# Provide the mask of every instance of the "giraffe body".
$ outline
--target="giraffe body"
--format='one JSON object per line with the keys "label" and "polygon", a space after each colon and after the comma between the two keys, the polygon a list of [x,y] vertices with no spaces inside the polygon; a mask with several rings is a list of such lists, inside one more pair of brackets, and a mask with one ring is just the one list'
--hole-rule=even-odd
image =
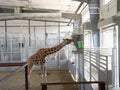
{"label": "giraffe body", "polygon": [[49,55],[57,52],[66,45],[71,43],[73,41],[70,39],[63,39],[63,42],[56,46],[49,48],[43,48],[39,50],[38,51],[38,52],[33,55],[29,57],[28,62],[29,63],[28,68],[28,74],[29,76],[27,77],[30,77],[30,73],[31,75],[33,65],[38,65],[38,63],[41,67],[41,72],[44,76],[45,75],[45,71],[46,69],[45,65],[46,59],[45,58]]}

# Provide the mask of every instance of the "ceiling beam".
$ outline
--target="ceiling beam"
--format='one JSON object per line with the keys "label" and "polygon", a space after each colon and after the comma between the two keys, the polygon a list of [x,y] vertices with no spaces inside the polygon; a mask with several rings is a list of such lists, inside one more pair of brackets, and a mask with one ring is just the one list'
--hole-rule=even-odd
{"label": "ceiling beam", "polygon": [[35,21],[48,22],[54,22],[59,23],[57,22],[62,23],[68,23],[68,21],[62,20],[56,20],[52,19],[54,20],[43,19],[37,18],[39,19],[29,18],[21,18],[11,17],[9,18],[4,18],[0,19],[0,21],[11,20],[28,20]]}
{"label": "ceiling beam", "polygon": [[68,23],[67,26],[69,26],[73,19],[76,17],[77,13],[83,4],[84,2],[84,0],[82,0],[75,12],[74,14]]}

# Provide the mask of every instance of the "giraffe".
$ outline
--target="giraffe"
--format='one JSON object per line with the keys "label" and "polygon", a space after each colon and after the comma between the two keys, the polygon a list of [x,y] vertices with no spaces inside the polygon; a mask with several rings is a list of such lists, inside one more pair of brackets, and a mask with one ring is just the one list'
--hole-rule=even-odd
{"label": "giraffe", "polygon": [[49,55],[57,52],[61,49],[66,45],[71,43],[73,40],[71,39],[64,39],[62,40],[64,41],[59,44],[53,47],[49,48],[42,48],[37,51],[39,52],[37,52],[33,55],[28,58],[28,64],[29,62],[28,67],[28,78],[30,78],[30,75],[32,71],[33,66],[39,64],[41,68],[41,74],[45,76],[47,74],[45,73],[46,67],[45,68],[46,57]]}

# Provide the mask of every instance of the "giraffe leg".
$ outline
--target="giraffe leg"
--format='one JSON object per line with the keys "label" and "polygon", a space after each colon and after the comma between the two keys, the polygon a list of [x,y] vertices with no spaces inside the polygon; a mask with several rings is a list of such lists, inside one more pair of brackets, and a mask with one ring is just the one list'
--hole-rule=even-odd
{"label": "giraffe leg", "polygon": [[41,74],[42,76],[46,76],[47,74],[46,73],[46,69],[45,65],[41,65]]}
{"label": "giraffe leg", "polygon": [[44,65],[40,65],[41,67],[41,74],[43,78],[44,75]]}
{"label": "giraffe leg", "polygon": [[44,76],[47,76],[46,67],[46,65],[44,65]]}

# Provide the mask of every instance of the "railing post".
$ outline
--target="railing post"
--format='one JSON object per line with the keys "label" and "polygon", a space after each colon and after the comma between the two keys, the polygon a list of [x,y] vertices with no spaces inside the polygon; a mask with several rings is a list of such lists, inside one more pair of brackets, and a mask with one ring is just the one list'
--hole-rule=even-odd
{"label": "railing post", "polygon": [[91,65],[91,51],[89,51],[89,55],[90,63],[89,61],[90,65],[90,81],[93,79],[91,78],[92,76],[91,72],[92,74]]}
{"label": "railing post", "polygon": [[103,82],[101,83],[99,83],[99,90],[105,90],[105,83]]}
{"label": "railing post", "polygon": [[107,89],[108,90],[108,85],[109,83],[108,79],[109,81],[108,76],[108,71],[109,73],[108,68],[108,56],[106,56],[106,77]]}
{"label": "railing post", "polygon": [[47,85],[45,84],[41,84],[42,90],[47,90]]}
{"label": "railing post", "polygon": [[100,53],[100,49],[97,49],[96,54],[96,60],[97,68],[96,68],[98,73],[97,77],[98,76],[97,80],[100,81],[101,77],[101,62],[100,64],[101,58],[100,60],[101,56]]}
{"label": "railing post", "polygon": [[28,66],[25,66],[25,90],[28,90]]}

